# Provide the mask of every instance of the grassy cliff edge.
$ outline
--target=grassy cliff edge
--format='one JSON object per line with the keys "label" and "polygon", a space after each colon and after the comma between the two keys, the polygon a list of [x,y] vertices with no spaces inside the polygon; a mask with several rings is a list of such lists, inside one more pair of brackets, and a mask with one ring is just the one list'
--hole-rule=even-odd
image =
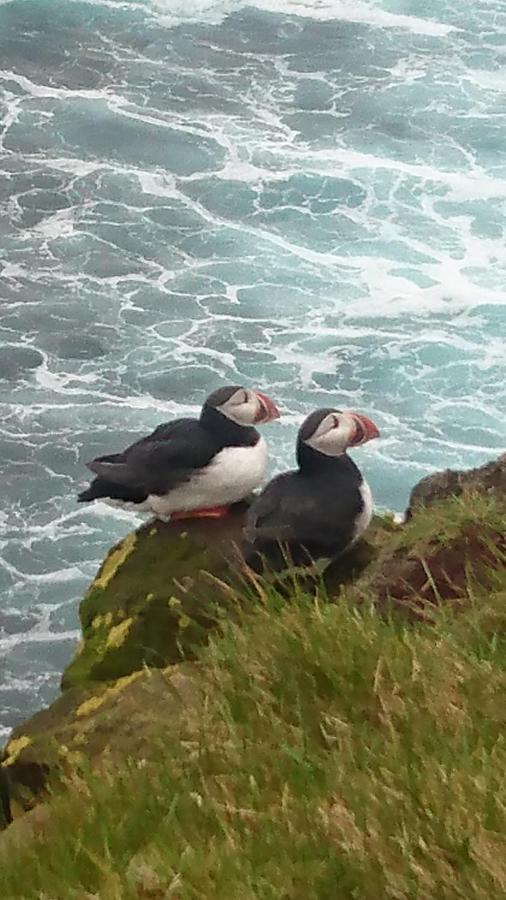
{"label": "grassy cliff edge", "polygon": [[[294,581],[289,596],[262,582],[256,585],[255,603],[237,604],[235,616],[192,654],[198,659],[153,670],[144,667],[116,681],[69,688],[57,703],[66,704],[65,739],[56,720],[54,747],[66,746],[65,790],[14,823],[0,838],[0,886],[2,898],[131,900],[163,897],[263,900],[322,898],[498,898],[506,896],[506,704],[506,538],[504,497],[473,493],[418,512],[406,527],[381,538],[377,561],[337,597],[322,583],[313,591]],[[12,766],[29,751],[30,735],[19,733],[7,747]],[[98,744],[97,757],[87,754],[86,735]],[[100,774],[91,775],[89,760],[100,760]],[[414,615],[398,617],[399,608]]]}

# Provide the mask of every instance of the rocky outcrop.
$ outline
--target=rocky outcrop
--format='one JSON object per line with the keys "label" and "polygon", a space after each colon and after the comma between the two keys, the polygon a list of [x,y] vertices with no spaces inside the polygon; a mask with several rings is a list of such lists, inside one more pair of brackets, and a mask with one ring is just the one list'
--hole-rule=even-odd
{"label": "rocky outcrop", "polygon": [[[242,504],[222,520],[189,520],[171,524],[152,521],[128,536],[110,551],[80,605],[82,640],[75,657],[62,676],[63,694],[48,708],[14,730],[4,752],[1,766],[7,778],[15,816],[42,800],[50,787],[59,784],[82,766],[97,765],[118,759],[139,761],[149,755],[150,739],[170,723],[171,730],[181,727],[181,740],[190,740],[192,711],[203,682],[200,664],[193,662],[199,649],[223,622],[242,614],[259,596],[244,570],[238,547],[245,508]],[[375,517],[368,534],[344,560],[303,576],[307,588],[324,578],[331,596],[337,597],[342,586],[352,581],[371,564],[397,527],[391,517]],[[293,573],[284,582],[277,581],[276,587],[288,596],[293,592]]]}
{"label": "rocky outcrop", "polygon": [[473,469],[460,471],[447,469],[443,471],[436,472],[422,479],[413,489],[410,495],[406,517],[408,521],[417,509],[454,496],[460,496],[466,492],[475,491],[494,494],[499,498],[506,498],[506,452],[498,458],[484,465]]}
{"label": "rocky outcrop", "polygon": [[464,503],[459,496],[436,502],[428,508],[421,507],[409,522],[381,553],[372,571],[361,582],[360,591],[368,595],[379,610],[397,610],[409,618],[431,620],[438,605],[450,603],[455,607],[471,602],[472,596],[484,591],[493,591],[496,570],[506,564],[506,504],[492,494],[474,492]]}
{"label": "rocky outcrop", "polygon": [[[203,663],[195,661],[210,634],[231,618],[244,615],[266,589],[245,571],[239,549],[245,505],[241,504],[222,520],[192,520],[168,524],[153,521],[131,534],[110,551],[80,606],[82,642],[62,679],[63,694],[51,705],[14,731],[1,757],[0,797],[4,820],[31,808],[45,797],[49,787],[57,787],[78,772],[127,760],[142,765],[158,747],[161,733],[168,727],[191,750],[199,729],[205,697],[211,681]],[[375,605],[381,611],[400,610],[414,620],[432,619],[435,607],[445,602],[458,606],[496,589],[494,573],[506,560],[506,527],[505,457],[469,473],[445,473],[425,479],[411,493],[409,522],[400,528],[391,517],[376,517],[366,536],[345,558],[304,573],[303,586],[310,591],[324,583],[329,601],[336,602],[344,589],[349,600]],[[295,572],[276,577],[276,588],[289,603],[294,601]]]}
{"label": "rocky outcrop", "polygon": [[62,685],[63,689],[118,679],[144,667],[161,667],[195,656],[196,648],[206,642],[209,631],[217,626],[223,617],[233,615],[237,599],[232,600],[220,582],[230,585],[240,583],[238,547],[246,504],[238,504],[228,516],[217,520],[196,519],[171,523],[153,521],[127,536],[109,552],[80,606],[82,640],[75,657],[63,674]]}
{"label": "rocky outcrop", "polygon": [[[74,658],[63,674],[62,689],[121,678],[144,667],[159,667],[195,658],[198,648],[207,642],[209,633],[246,606],[252,593],[239,550],[245,505],[240,503],[226,518],[215,520],[197,519],[165,524],[155,520],[130,534],[110,551],[80,606],[82,640]],[[334,591],[366,567],[394,526],[391,519],[376,517],[366,541],[362,541],[347,558],[329,570],[327,578]]]}
{"label": "rocky outcrop", "polygon": [[54,790],[76,773],[104,768],[129,760],[137,764],[144,764],[155,753],[159,752],[160,737],[167,728],[183,742],[195,740],[200,721],[197,711],[201,705],[205,689],[205,680],[200,666],[195,663],[183,663],[166,669],[143,669],[117,681],[85,689],[80,687],[69,689],[48,708],[40,712],[14,731],[5,749],[1,768],[4,784],[9,791],[13,817],[17,816],[47,797],[49,788]]}

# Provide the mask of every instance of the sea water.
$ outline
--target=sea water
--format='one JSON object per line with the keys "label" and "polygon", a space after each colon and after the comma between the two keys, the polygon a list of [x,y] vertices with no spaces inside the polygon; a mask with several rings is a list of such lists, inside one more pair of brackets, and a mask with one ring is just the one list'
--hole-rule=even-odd
{"label": "sea water", "polygon": [[226,382],[257,386],[277,399],[284,417],[264,431],[272,446],[272,470],[291,465],[295,432],[305,412],[322,405],[358,409],[379,425],[383,438],[356,452],[379,506],[402,511],[413,483],[436,468],[479,465],[505,448],[506,1],[502,0],[239,0],[4,0],[0,6],[1,131],[0,150],[0,461],[0,728],[3,733],[55,695],[60,674],[76,645],[78,601],[108,548],[139,520],[102,504],[77,507],[75,496],[86,480],[85,460],[117,449],[170,417],[196,413],[207,392]]}

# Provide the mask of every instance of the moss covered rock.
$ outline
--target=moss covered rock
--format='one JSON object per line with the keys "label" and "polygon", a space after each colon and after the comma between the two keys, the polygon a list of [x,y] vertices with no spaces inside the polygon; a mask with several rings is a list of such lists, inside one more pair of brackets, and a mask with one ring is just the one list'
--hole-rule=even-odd
{"label": "moss covered rock", "polygon": [[165,669],[141,670],[107,685],[103,684],[87,690],[80,687],[69,689],[48,708],[37,714],[14,731],[3,752],[0,768],[10,795],[12,813],[15,818],[46,797],[49,789],[54,789],[81,771],[86,772],[128,761],[141,764],[160,751],[160,736],[168,729],[183,741],[194,741],[200,726],[200,716],[196,713],[203,700],[205,684],[201,669],[197,663],[186,663]]}
{"label": "moss covered rock", "polygon": [[82,640],[75,656],[63,675],[62,685],[64,689],[93,682],[114,680],[147,666],[158,667],[194,657],[196,647],[206,641],[209,630],[216,626],[224,615],[233,615],[233,603],[229,595],[218,583],[222,579],[229,584],[237,579],[240,566],[237,549],[246,505],[240,504],[224,519],[198,519],[172,523],[153,521],[127,536],[110,551],[80,606]]}
{"label": "moss covered rock", "polygon": [[[191,661],[212,630],[254,602],[255,592],[244,573],[239,546],[244,507],[239,507],[222,520],[193,520],[170,524],[152,522],[129,535],[110,551],[82,602],[80,612],[83,638],[78,652],[64,674],[62,695],[49,707],[15,729],[3,753],[0,771],[12,797],[15,816],[39,803],[50,787],[56,787],[82,769],[112,760],[145,759],[153,750],[152,742],[168,727],[177,730],[182,740],[190,741],[201,721],[196,711],[207,688],[200,664]],[[397,529],[391,517],[376,517],[365,541],[361,541],[348,556],[328,567],[323,575],[331,597],[337,597],[342,587],[366,568]],[[293,573],[287,579],[287,591],[293,584]]]}
{"label": "moss covered rock", "polygon": [[[145,667],[159,667],[194,658],[198,647],[207,642],[210,631],[249,602],[239,545],[246,506],[241,503],[224,519],[198,519],[172,523],[152,522],[127,536],[110,551],[80,606],[82,640],[74,658],[63,674],[62,689],[117,679]],[[324,576],[330,593],[334,594],[367,566],[396,527],[391,517],[376,517],[365,540],[359,542],[352,552],[328,568]]]}

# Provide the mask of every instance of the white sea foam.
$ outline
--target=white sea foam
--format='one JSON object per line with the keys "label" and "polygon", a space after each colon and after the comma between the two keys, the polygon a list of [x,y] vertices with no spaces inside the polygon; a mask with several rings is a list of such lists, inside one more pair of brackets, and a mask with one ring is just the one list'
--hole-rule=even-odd
{"label": "white sea foam", "polygon": [[333,20],[354,22],[380,28],[393,28],[407,30],[417,34],[444,36],[458,29],[436,21],[415,16],[392,13],[382,9],[379,5],[358,0],[195,0],[190,4],[184,0],[151,0],[151,5],[165,15],[171,23],[179,23],[183,21],[203,21],[216,24],[221,22],[225,16],[246,6],[250,6],[259,10],[323,21]]}
{"label": "white sea foam", "polygon": [[94,90],[78,89],[74,90],[67,88],[55,88],[46,84],[39,84],[26,76],[11,70],[2,69],[0,72],[0,80],[17,83],[27,94],[33,97],[62,99],[63,98],[77,97],[82,99],[101,100],[107,97],[107,93],[101,90]]}
{"label": "white sea foam", "polygon": [[6,652],[21,644],[30,644],[59,643],[69,641],[77,641],[80,632],[76,629],[60,632],[46,629],[42,629],[38,631],[32,631],[27,634],[23,633],[10,635],[5,638],[0,638],[0,652]]}
{"label": "white sea foam", "polygon": [[34,227],[34,231],[40,235],[51,240],[72,235],[74,233],[75,217],[73,210],[63,210],[50,215],[44,219]]}
{"label": "white sea foam", "polygon": [[452,26],[416,16],[398,14],[389,12],[383,9],[376,3],[369,3],[352,0],[254,0],[254,4],[257,8],[274,12],[281,12],[324,21],[334,20],[347,21],[366,24],[373,27],[405,29],[414,33],[436,36],[444,36],[457,30]]}
{"label": "white sea foam", "polygon": [[435,166],[419,163],[411,163],[374,154],[366,153],[348,148],[313,149],[309,152],[295,148],[286,149],[287,159],[293,161],[298,160],[307,164],[307,170],[320,174],[342,175],[358,169],[368,169],[374,172],[383,170],[392,173],[405,174],[427,183],[428,191],[431,183],[441,183],[450,189],[447,199],[457,200],[506,198],[506,178],[493,177],[482,171],[463,171],[445,170]]}

